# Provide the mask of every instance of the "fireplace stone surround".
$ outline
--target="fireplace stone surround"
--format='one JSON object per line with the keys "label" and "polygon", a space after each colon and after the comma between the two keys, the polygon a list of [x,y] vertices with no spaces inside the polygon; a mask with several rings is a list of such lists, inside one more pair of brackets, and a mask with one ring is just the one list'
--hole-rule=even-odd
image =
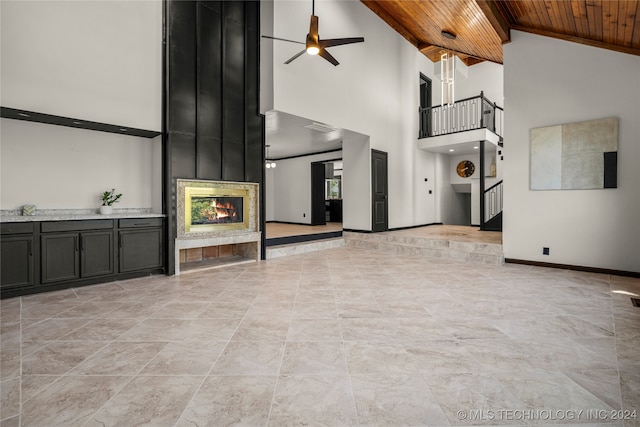
{"label": "fireplace stone surround", "polygon": [[[258,184],[238,182],[177,179],[177,210],[176,215],[177,225],[175,245],[176,275],[182,272],[203,270],[250,262],[258,262],[261,258],[261,233],[259,226]],[[247,227],[240,229],[226,229],[222,226],[218,229],[209,231],[191,231],[187,232],[185,206],[186,189],[195,187],[223,190],[248,190],[248,222]]]}

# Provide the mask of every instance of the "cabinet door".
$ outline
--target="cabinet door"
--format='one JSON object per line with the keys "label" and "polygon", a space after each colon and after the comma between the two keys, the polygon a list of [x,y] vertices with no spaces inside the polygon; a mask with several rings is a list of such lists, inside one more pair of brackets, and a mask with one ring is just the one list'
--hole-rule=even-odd
{"label": "cabinet door", "polygon": [[119,273],[127,272],[139,270],[159,268],[162,267],[162,228],[153,229],[133,230],[119,231]]}
{"label": "cabinet door", "polygon": [[13,287],[17,287],[34,286],[34,280],[33,242],[33,236],[3,236],[0,240],[0,260],[1,274],[0,285],[3,289]]}
{"label": "cabinet door", "polygon": [[114,264],[113,259],[114,255],[113,246],[113,231],[101,232],[82,233],[80,236],[81,260],[81,277],[90,277],[104,275],[109,275],[114,273]]}
{"label": "cabinet door", "polygon": [[63,234],[49,234],[41,236],[41,261],[42,283],[47,283],[77,279],[80,273],[79,262],[79,237],[78,233],[65,233]]}

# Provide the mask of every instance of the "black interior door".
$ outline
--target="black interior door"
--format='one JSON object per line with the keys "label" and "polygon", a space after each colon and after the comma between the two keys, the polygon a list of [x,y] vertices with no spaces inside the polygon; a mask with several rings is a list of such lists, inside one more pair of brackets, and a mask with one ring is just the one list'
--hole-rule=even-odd
{"label": "black interior door", "polygon": [[[420,106],[423,110],[432,106],[432,83],[430,79],[420,72]],[[420,125],[419,138],[429,137],[432,133],[431,116],[431,110],[422,111],[420,117]]]}
{"label": "black interior door", "polygon": [[320,162],[311,163],[311,225],[325,225],[326,223],[325,188],[325,165]]}
{"label": "black interior door", "polygon": [[372,150],[371,154],[372,168],[372,210],[373,214],[372,223],[372,232],[379,232],[388,230],[388,184],[387,161],[387,153],[382,151]]}

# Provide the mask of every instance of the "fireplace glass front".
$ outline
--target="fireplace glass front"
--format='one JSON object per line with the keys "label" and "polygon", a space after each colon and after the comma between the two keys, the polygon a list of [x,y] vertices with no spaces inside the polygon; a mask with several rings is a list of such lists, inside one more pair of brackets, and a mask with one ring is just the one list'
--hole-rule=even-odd
{"label": "fireplace glass front", "polygon": [[248,191],[213,188],[195,187],[186,187],[185,192],[185,232],[202,232],[229,229],[240,229],[248,227]]}

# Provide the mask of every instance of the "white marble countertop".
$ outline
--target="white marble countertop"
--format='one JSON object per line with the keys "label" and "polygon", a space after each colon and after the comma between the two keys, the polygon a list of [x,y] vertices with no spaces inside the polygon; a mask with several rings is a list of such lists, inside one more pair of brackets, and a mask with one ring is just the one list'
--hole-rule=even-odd
{"label": "white marble countertop", "polygon": [[17,215],[0,215],[0,223],[21,222],[59,221],[76,220],[114,219],[139,218],[148,218],[165,217],[165,214],[149,213],[123,212],[116,212],[110,215],[106,215],[95,213],[81,213],[77,214],[69,213],[61,213],[55,214],[51,213],[43,214],[38,214],[29,216]]}

